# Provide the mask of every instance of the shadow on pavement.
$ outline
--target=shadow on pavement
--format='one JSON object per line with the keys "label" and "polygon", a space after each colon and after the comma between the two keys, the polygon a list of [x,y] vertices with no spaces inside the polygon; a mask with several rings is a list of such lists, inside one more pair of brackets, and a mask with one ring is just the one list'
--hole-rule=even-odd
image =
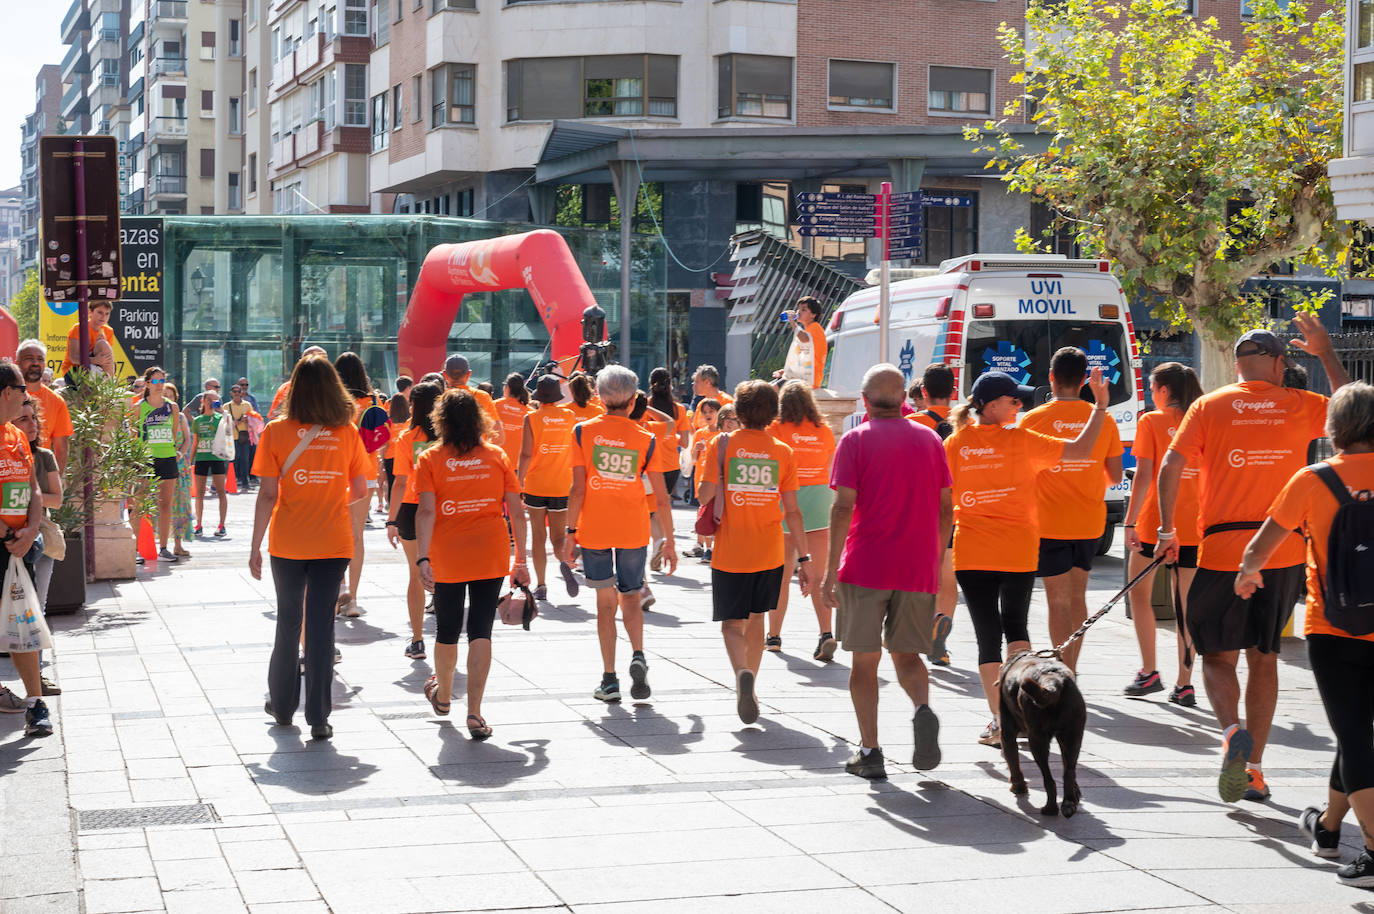
{"label": "shadow on pavement", "polygon": [[431,771],[441,782],[488,788],[498,788],[539,773],[548,767],[547,739],[518,740],[507,743],[518,751],[503,748],[496,738],[483,742],[471,740],[464,727],[449,720],[437,721],[441,746],[436,765],[430,766]]}

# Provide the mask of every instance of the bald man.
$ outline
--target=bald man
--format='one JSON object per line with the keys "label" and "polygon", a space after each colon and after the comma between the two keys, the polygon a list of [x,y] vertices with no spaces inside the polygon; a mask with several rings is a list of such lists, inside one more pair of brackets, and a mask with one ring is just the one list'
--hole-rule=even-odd
{"label": "bald man", "polygon": [[913,767],[928,771],[939,764],[938,719],[929,706],[929,674],[920,656],[933,651],[940,564],[953,527],[952,483],[941,438],[932,430],[902,417],[906,380],[895,366],[881,363],[866,372],[861,391],[870,420],[845,433],[837,446],[830,479],[837,496],[830,516],[830,548],[822,590],[824,599],[836,612],[836,635],[843,649],[852,652],[850,691],[859,727],[860,748],[846,764],[847,772],[870,779],[886,778],[884,757],[878,741],[878,668],[885,642],[900,684],[915,705]]}

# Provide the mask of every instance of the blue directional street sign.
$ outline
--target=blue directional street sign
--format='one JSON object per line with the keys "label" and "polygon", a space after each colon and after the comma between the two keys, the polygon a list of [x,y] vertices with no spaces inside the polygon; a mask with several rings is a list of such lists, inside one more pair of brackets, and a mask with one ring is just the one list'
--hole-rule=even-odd
{"label": "blue directional street sign", "polygon": [[814,237],[876,237],[876,231],[875,226],[871,223],[866,226],[837,226],[832,224],[816,225],[800,225],[797,229],[798,235]]}
{"label": "blue directional street sign", "polygon": [[866,214],[872,216],[875,212],[875,206],[871,204],[825,203],[821,204],[800,204],[797,208],[798,212],[804,214],[848,214],[859,215]]}
{"label": "blue directional street sign", "polygon": [[797,202],[802,204],[811,203],[850,203],[854,204],[863,203],[872,206],[876,201],[876,196],[871,194],[839,193],[812,193],[808,192],[797,194]]}
{"label": "blue directional street sign", "polygon": [[833,217],[822,215],[812,215],[804,214],[798,217],[799,224],[806,225],[822,225],[855,226],[874,228],[877,224],[874,217]]}

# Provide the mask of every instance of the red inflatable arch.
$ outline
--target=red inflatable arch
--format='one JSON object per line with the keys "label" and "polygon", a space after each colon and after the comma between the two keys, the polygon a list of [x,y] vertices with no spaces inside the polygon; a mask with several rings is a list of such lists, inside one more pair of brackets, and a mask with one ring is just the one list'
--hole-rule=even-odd
{"label": "red inflatable arch", "polygon": [[18,324],[11,312],[4,307],[0,307],[0,356],[12,359],[16,357],[18,347],[20,340]]}
{"label": "red inflatable arch", "polygon": [[577,356],[582,342],[581,317],[584,309],[596,303],[564,239],[556,231],[543,229],[479,241],[435,246],[426,256],[398,333],[398,359],[400,372],[418,379],[423,373],[441,370],[447,355],[448,336],[462,298],[469,293],[524,287],[529,292],[552,339],[551,359],[562,360]]}

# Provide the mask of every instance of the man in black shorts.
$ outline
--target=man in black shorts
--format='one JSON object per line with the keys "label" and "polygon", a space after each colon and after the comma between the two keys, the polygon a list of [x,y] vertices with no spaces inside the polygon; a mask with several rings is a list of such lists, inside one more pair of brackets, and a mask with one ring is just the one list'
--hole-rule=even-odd
{"label": "man in black shorts", "polygon": [[[1252,330],[1242,336],[1233,349],[1239,383],[1220,388],[1192,402],[1163,460],[1158,479],[1160,522],[1156,542],[1172,562],[1178,559],[1180,549],[1173,520],[1184,466],[1197,466],[1199,474],[1201,544],[1196,575],[1188,593],[1186,623],[1196,651],[1202,659],[1204,685],[1218,722],[1225,729],[1218,791],[1224,801],[1268,799],[1270,794],[1260,766],[1278,696],[1277,659],[1281,634],[1303,589],[1305,556],[1304,540],[1295,533],[1275,552],[1262,572],[1264,585],[1247,600],[1234,594],[1234,581],[1247,543],[1262,523],[1275,496],[1305,463],[1309,442],[1324,435],[1326,398],[1315,393],[1281,387],[1286,361],[1284,343],[1268,330]],[[1350,381],[1317,317],[1299,313],[1293,323],[1305,335],[1292,345],[1320,358],[1334,390]],[[1248,673],[1245,697],[1245,727],[1239,718],[1240,688],[1236,669],[1241,651],[1246,653]]]}

